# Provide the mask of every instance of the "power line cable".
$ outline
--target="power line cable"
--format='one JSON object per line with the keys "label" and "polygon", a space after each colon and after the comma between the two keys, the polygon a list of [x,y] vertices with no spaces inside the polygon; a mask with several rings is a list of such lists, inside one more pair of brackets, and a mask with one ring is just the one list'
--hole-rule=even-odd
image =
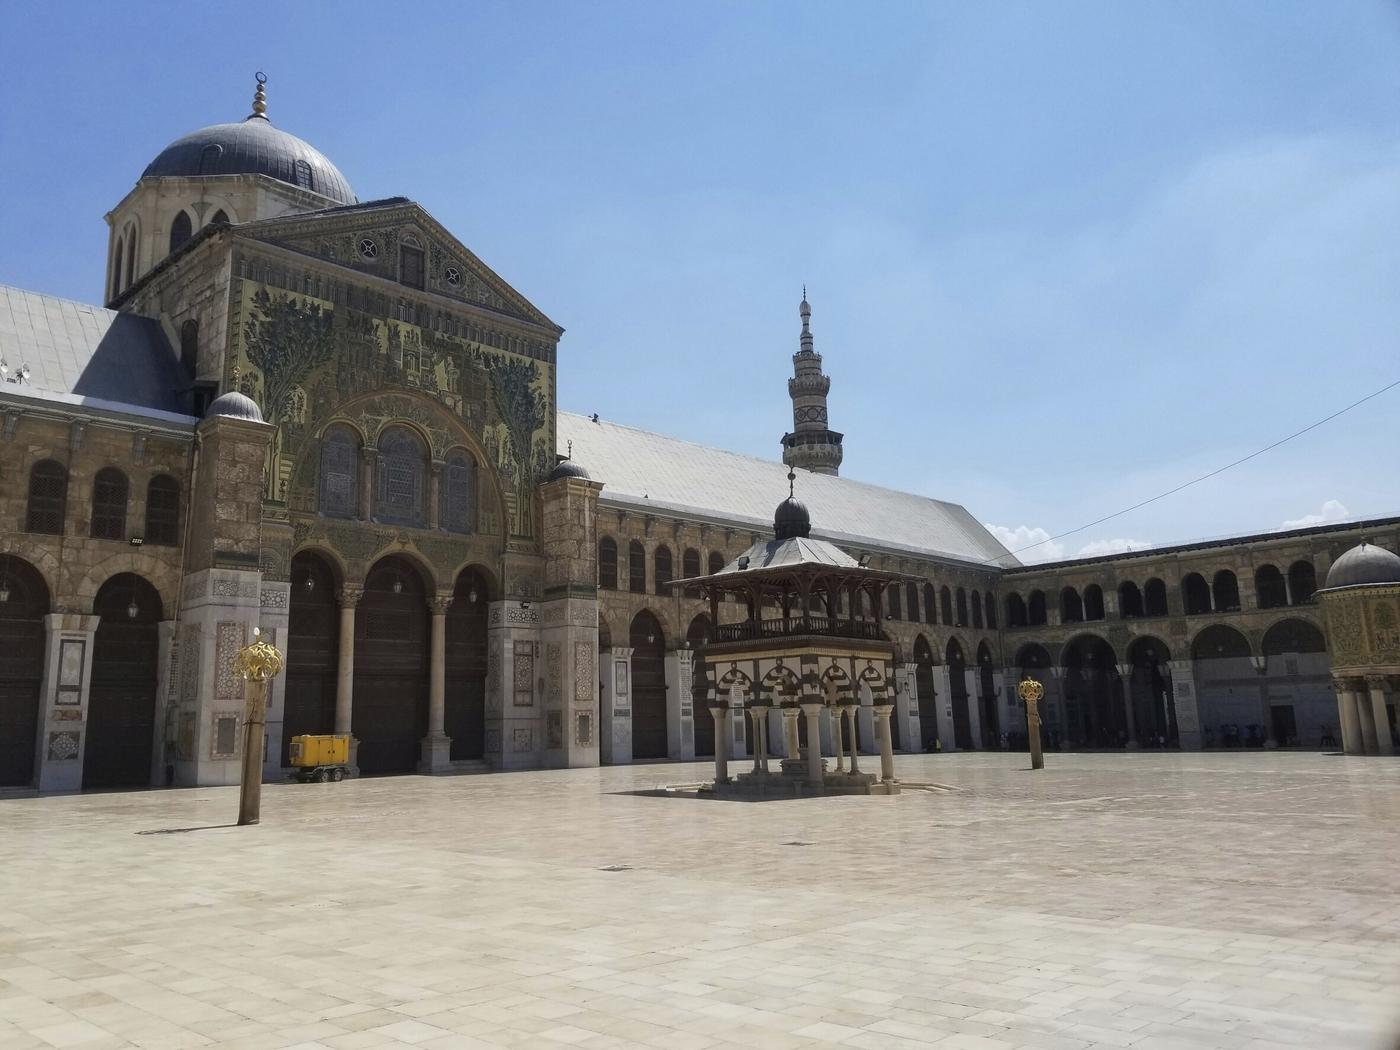
{"label": "power line cable", "polygon": [[1327,423],[1400,385],[1399,378],[1337,411],[1241,458],[1149,498],[1080,526],[1010,552],[1013,556],[1046,544],[1081,532],[1151,504],[1225,472],[1268,452]]}

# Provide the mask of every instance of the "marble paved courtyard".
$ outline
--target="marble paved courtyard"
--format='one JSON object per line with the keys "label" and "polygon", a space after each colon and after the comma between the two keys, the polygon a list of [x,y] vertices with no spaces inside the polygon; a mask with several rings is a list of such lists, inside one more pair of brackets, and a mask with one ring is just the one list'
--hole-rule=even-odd
{"label": "marble paved courtyard", "polygon": [[1025,755],[899,756],[900,777],[948,787],[883,797],[749,803],[654,797],[630,792],[700,779],[704,765],[672,765],[267,787],[261,827],[231,828],[237,790],[224,788],[0,800],[0,1047],[472,1048],[476,1047],[707,1048],[1120,1048],[1163,1050],[1381,1047],[1400,1024],[1400,762],[1287,753],[1050,755],[1044,774],[1027,773]]}

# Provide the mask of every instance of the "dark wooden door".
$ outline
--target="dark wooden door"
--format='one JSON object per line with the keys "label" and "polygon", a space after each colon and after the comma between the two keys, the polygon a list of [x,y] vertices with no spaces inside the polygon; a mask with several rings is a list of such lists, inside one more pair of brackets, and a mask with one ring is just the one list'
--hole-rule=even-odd
{"label": "dark wooden door", "polygon": [[713,756],[715,752],[715,726],[714,717],[708,705],[704,661],[698,657],[692,663],[693,678],[692,683],[692,707],[694,723],[694,750],[697,757]]}
{"label": "dark wooden door", "polygon": [[630,643],[634,650],[632,658],[632,752],[634,760],[668,757],[666,694],[664,668],[664,643],[659,626],[650,614],[642,613],[633,620]]}
{"label": "dark wooden door", "polygon": [[954,734],[956,747],[964,750],[974,748],[971,730],[968,692],[966,686],[966,678],[963,665],[956,664],[949,667],[951,702],[953,712]]}
{"label": "dark wooden door", "polygon": [[94,601],[94,612],[101,617],[95,636],[83,765],[84,789],[150,786],[159,646],[158,623],[160,618],[159,597],[145,580],[130,574],[122,574],[105,583]]}
{"label": "dark wooden door", "polygon": [[488,593],[485,582],[476,578],[474,573],[463,573],[454,591],[454,599],[446,614],[445,698],[445,731],[451,740],[450,757],[454,760],[482,759],[485,752],[485,712],[487,657],[487,627]]}
{"label": "dark wooden door", "polygon": [[367,577],[364,595],[357,610],[352,731],[358,742],[358,767],[363,774],[403,773],[415,771],[421,753],[420,743],[427,731],[429,624],[424,588],[416,569],[402,558],[387,558],[376,564]]}
{"label": "dark wooden door", "polygon": [[937,700],[931,662],[918,664],[916,671],[916,687],[917,691],[921,739],[914,749],[932,749],[934,741],[938,740]]}
{"label": "dark wooden door", "polygon": [[9,600],[0,604],[0,786],[28,786],[33,782],[46,632],[41,618],[48,613],[47,589],[38,573],[26,564],[7,558],[7,563],[0,571],[0,579],[9,589]]}
{"label": "dark wooden door", "polygon": [[288,748],[293,737],[306,734],[326,734],[334,731],[337,679],[339,615],[333,576],[323,561],[313,555],[302,554],[293,559],[288,629],[288,646],[280,764],[284,767],[289,765]]}

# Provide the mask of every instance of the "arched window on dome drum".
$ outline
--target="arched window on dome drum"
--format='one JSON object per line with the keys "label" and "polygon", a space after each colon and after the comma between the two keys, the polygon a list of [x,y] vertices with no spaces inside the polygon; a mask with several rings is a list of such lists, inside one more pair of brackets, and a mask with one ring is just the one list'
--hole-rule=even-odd
{"label": "arched window on dome drum", "polygon": [[617,559],[618,553],[616,541],[606,536],[599,541],[598,556],[598,564],[599,588],[613,590],[617,590]]}
{"label": "arched window on dome drum", "polygon": [[67,470],[63,465],[54,460],[44,460],[34,465],[30,472],[26,521],[26,532],[56,535],[63,535],[66,509]]}
{"label": "arched window on dome drum", "polygon": [[309,190],[314,190],[313,173],[310,164],[304,160],[296,160],[294,164],[294,181],[297,186]]}
{"label": "arched window on dome drum", "polygon": [[169,252],[173,253],[190,240],[193,232],[191,220],[188,213],[182,210],[172,220],[169,239]]}
{"label": "arched window on dome drum", "polygon": [[629,542],[629,591],[633,593],[646,594],[646,556],[644,546],[639,542],[634,540]]}
{"label": "arched window on dome drum", "polygon": [[222,145],[215,143],[211,143],[204,146],[200,152],[198,175],[209,175],[216,174],[223,151]]}
{"label": "arched window on dome drum", "polygon": [[708,563],[708,574],[712,575],[719,573],[723,569],[725,562],[723,553],[718,551],[713,551],[709,554]]}
{"label": "arched window on dome drum", "polygon": [[443,465],[440,481],[439,504],[439,526],[448,531],[467,534],[475,531],[475,513],[476,467],[474,458],[461,449],[449,453]]}
{"label": "arched window on dome drum", "polygon": [[660,596],[671,596],[670,582],[674,578],[672,556],[668,546],[659,546],[656,550],[654,556],[654,581],[655,593]]}
{"label": "arched window on dome drum", "polygon": [[382,522],[409,525],[421,525],[424,519],[426,467],[426,456],[421,442],[412,432],[400,426],[385,431],[379,440],[377,474],[374,487],[375,517]]}
{"label": "arched window on dome drum", "polygon": [[152,478],[148,485],[145,514],[145,523],[143,541],[147,544],[173,546],[178,544],[180,516],[180,484],[169,475],[161,474]]}
{"label": "arched window on dome drum", "polygon": [[972,590],[970,597],[970,602],[971,624],[975,629],[982,629],[983,625],[983,610],[980,593],[976,590]]}
{"label": "arched window on dome drum", "polygon": [[357,514],[359,467],[358,440],[347,427],[336,426],[329,429],[322,438],[319,478],[319,510],[325,516],[351,518]]}
{"label": "arched window on dome drum", "polygon": [[91,538],[120,540],[126,537],[126,518],[128,498],[128,482],[124,473],[116,468],[108,467],[97,471],[93,486],[90,532]]}
{"label": "arched window on dome drum", "polygon": [[[682,565],[682,577],[689,579],[701,575],[699,551],[693,548],[688,548],[683,552]],[[700,598],[702,592],[697,585],[687,585],[684,589],[684,595],[688,598]]]}

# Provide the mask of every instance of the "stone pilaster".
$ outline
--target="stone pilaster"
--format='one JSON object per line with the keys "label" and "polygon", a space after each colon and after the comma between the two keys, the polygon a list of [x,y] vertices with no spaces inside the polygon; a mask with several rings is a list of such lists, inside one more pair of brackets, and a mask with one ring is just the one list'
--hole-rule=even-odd
{"label": "stone pilaster", "polygon": [[983,749],[983,728],[981,722],[980,683],[978,671],[974,666],[963,670],[965,678],[971,739],[973,749]]}
{"label": "stone pilaster", "polygon": [[667,753],[671,759],[691,760],[695,758],[693,695],[691,688],[694,653],[688,649],[675,649],[666,653],[664,659],[667,717]]}
{"label": "stone pilaster", "polygon": [[1170,696],[1175,708],[1180,746],[1184,750],[1200,750],[1202,746],[1202,737],[1198,706],[1197,686],[1194,676],[1194,660],[1173,660],[1167,665],[1170,669]]}
{"label": "stone pilaster", "polygon": [[76,791],[81,789],[89,695],[95,637],[100,617],[69,613],[57,613],[44,616],[46,650],[41,692],[40,732],[36,741],[35,784],[41,791]]}
{"label": "stone pilaster", "polygon": [[[515,600],[491,602],[488,613],[485,759],[496,769],[528,768],[539,764],[546,749],[544,707],[540,686],[540,613],[537,603]],[[596,626],[593,644],[596,648]]]}
{"label": "stone pilaster", "polygon": [[919,721],[919,700],[917,678],[917,663],[903,663],[896,674],[898,689],[891,723],[898,726],[892,733],[897,737],[901,750],[912,753],[922,752],[922,728]]}
{"label": "stone pilaster", "polygon": [[[287,581],[272,581],[263,579],[260,586],[260,624],[262,636],[272,642],[284,656],[288,655],[288,628],[291,584]],[[264,781],[269,782],[281,780],[283,776],[279,763],[283,742],[287,677],[285,673],[276,676],[269,683],[265,730],[265,737],[267,761],[264,767]]]}
{"label": "stone pilaster", "polygon": [[935,689],[935,706],[938,736],[941,751],[946,752],[957,751],[957,745],[952,714],[952,696],[950,672],[946,665],[935,665],[931,671]]}
{"label": "stone pilaster", "polygon": [[[634,650],[630,647],[614,647],[605,654],[609,657],[609,666],[603,670],[607,685],[607,702],[601,713],[602,760],[608,764],[629,764],[632,760],[631,717],[631,660]],[[724,742],[717,736],[716,748]],[[732,729],[727,736],[732,738]]]}

